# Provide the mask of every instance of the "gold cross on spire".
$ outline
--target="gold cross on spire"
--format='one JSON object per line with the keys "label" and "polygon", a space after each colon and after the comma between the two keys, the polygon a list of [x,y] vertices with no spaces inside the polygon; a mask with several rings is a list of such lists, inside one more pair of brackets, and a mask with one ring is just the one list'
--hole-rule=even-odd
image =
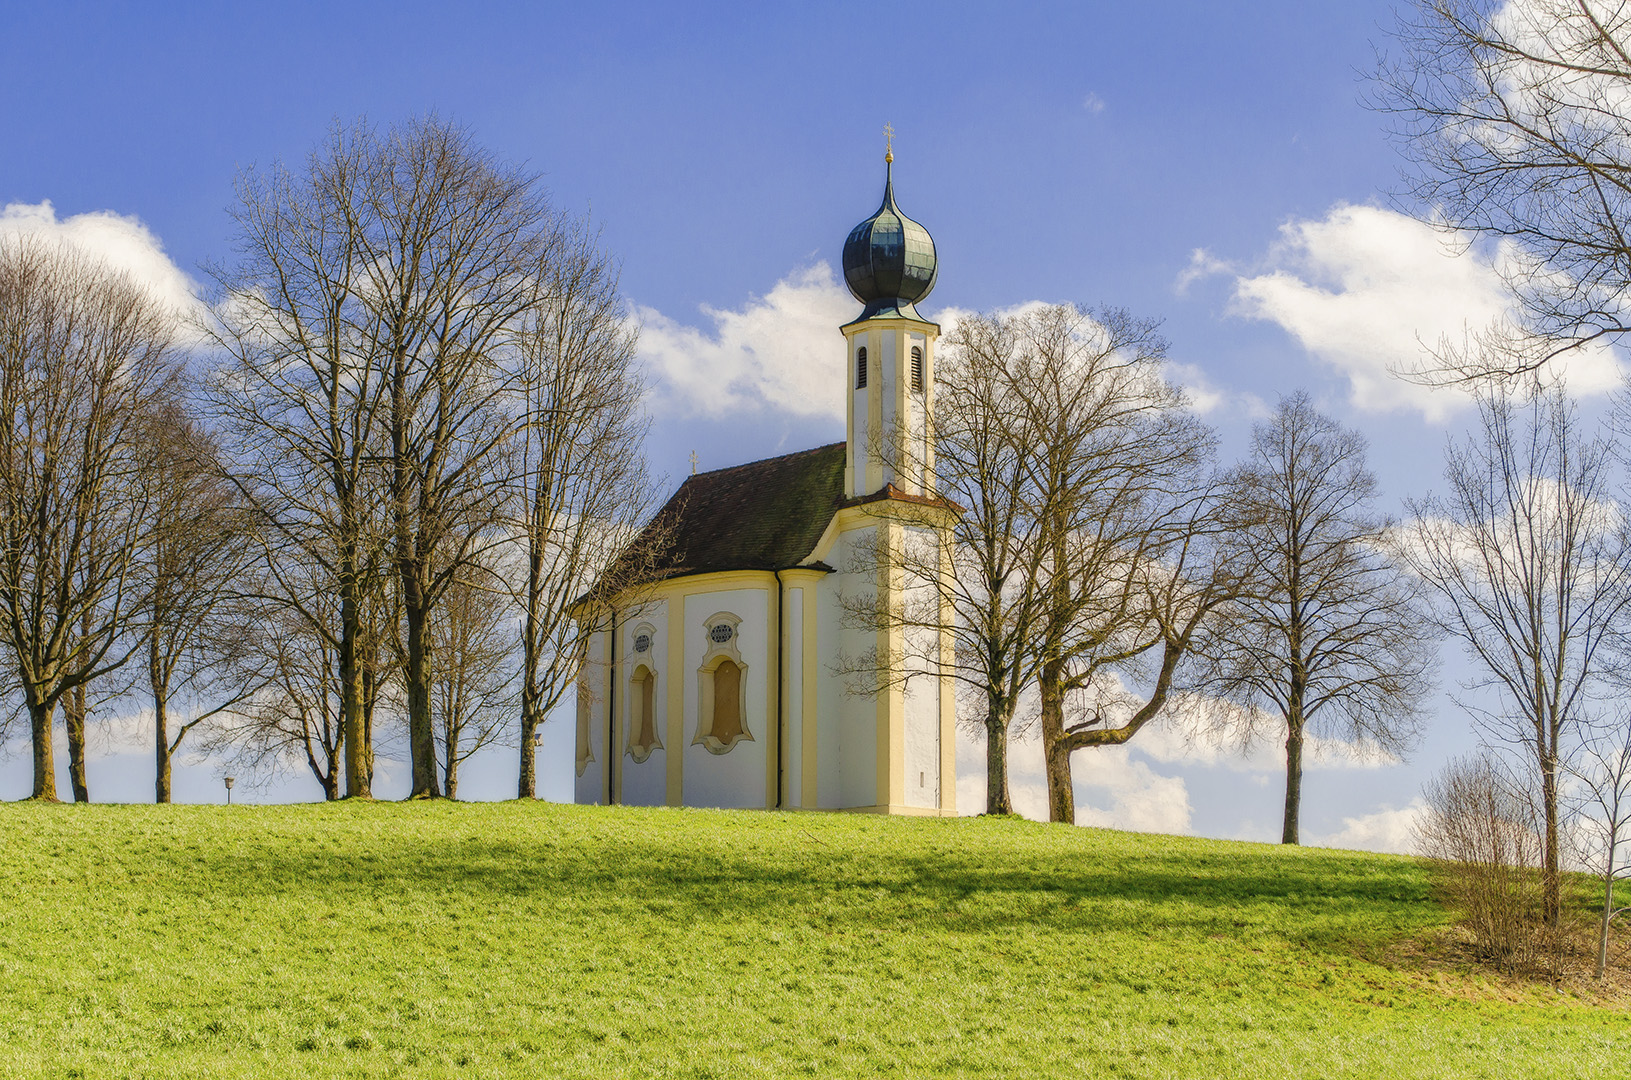
{"label": "gold cross on spire", "polygon": [[693,450],[690,454],[691,475],[696,475],[698,463],[698,454]]}
{"label": "gold cross on spire", "polygon": [[892,126],[886,122],[883,131],[886,137],[886,163],[892,163],[893,159],[892,146],[892,142],[895,132]]}

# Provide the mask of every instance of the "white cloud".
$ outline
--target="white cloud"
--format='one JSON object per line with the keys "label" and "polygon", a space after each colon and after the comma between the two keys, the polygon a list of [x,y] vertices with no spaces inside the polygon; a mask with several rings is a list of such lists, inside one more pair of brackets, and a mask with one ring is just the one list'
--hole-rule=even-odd
{"label": "white cloud", "polygon": [[1264,399],[1252,393],[1226,389],[1215,384],[1198,365],[1169,361],[1166,370],[1168,378],[1183,387],[1194,410],[1201,415],[1223,414],[1237,414],[1256,419],[1264,419],[1272,413]]}
{"label": "white cloud", "polygon": [[701,309],[714,325],[709,331],[685,325],[650,307],[636,307],[641,323],[640,352],[656,376],[658,402],[678,412],[714,416],[767,407],[794,415],[843,418],[844,352],[838,327],[854,318],[860,309],[825,262],[789,273],[763,297],[752,298],[739,310]]}
{"label": "white cloud", "polygon": [[0,210],[0,235],[37,237],[64,243],[107,264],[111,269],[127,274],[160,302],[184,318],[196,317],[203,311],[197,284],[170,259],[158,237],[138,218],[105,211],[81,213],[59,220],[49,199],[38,204],[11,203]]}
{"label": "white cloud", "polygon": [[[1411,409],[1436,422],[1470,400],[1459,390],[1436,390],[1394,377],[1391,372],[1420,364],[1426,346],[1463,339],[1469,331],[1481,331],[1508,314],[1509,303],[1496,265],[1513,256],[1508,249],[1475,246],[1461,253],[1447,247],[1443,233],[1413,218],[1377,207],[1337,204],[1320,220],[1295,220],[1283,225],[1262,273],[1234,278],[1233,311],[1245,317],[1278,323],[1312,354],[1347,377],[1353,405],[1371,411]],[[1566,361],[1570,390],[1583,395],[1606,392],[1620,385],[1620,366],[1606,347],[1594,347]],[[1203,275],[1234,271],[1199,250],[1177,282],[1180,290]]]}
{"label": "white cloud", "polygon": [[1191,812],[1186,783],[1182,777],[1160,775],[1145,762],[1132,758],[1128,747],[1101,747],[1075,754],[1071,767],[1077,790],[1077,823],[1146,832],[1187,835],[1191,830]]}
{"label": "white cloud", "polygon": [[1313,846],[1411,854],[1415,849],[1415,827],[1426,807],[1422,799],[1418,798],[1404,808],[1389,808],[1365,815],[1343,818],[1344,827],[1333,833],[1306,840]]}
{"label": "white cloud", "polygon": [[1083,98],[1082,107],[1090,114],[1100,114],[1107,108],[1107,104],[1100,95],[1095,92],[1090,92]]}

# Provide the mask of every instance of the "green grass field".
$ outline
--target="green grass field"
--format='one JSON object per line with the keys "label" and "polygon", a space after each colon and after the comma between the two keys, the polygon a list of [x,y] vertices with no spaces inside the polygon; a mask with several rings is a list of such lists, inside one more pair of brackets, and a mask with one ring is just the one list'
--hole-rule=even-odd
{"label": "green grass field", "polygon": [[1631,1010],[1548,989],[1515,987],[1418,958],[1445,922],[1422,866],[1405,858],[1043,826],[1014,819],[894,820],[852,816],[433,803],[278,807],[0,807],[0,1077],[735,1077],[739,1076],[1496,1077],[1631,1076]]}

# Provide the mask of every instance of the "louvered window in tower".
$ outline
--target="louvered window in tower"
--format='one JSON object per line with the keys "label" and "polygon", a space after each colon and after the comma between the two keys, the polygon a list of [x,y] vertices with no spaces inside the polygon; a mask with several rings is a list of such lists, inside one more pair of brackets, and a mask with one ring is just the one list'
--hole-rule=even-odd
{"label": "louvered window in tower", "polygon": [[911,388],[913,392],[922,392],[924,388],[924,363],[922,349],[914,346],[910,351],[911,373]]}
{"label": "louvered window in tower", "polygon": [[863,347],[856,351],[856,389],[867,388],[867,350]]}

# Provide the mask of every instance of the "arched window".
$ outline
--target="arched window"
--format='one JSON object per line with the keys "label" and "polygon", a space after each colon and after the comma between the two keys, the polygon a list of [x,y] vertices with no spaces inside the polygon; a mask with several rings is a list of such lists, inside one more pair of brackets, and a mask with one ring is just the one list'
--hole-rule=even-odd
{"label": "arched window", "polygon": [[575,763],[577,776],[582,777],[588,764],[594,760],[589,733],[591,707],[593,694],[586,675],[579,679],[577,691],[576,744]]}
{"label": "arched window", "polygon": [[629,753],[638,764],[648,759],[653,750],[663,748],[657,729],[656,714],[656,675],[648,666],[641,664],[636,668],[630,681],[629,706]]}
{"label": "arched window", "polygon": [[867,379],[867,351],[865,347],[859,347],[856,353],[856,381],[855,385],[857,389],[866,388],[868,384]]}
{"label": "arched window", "polygon": [[754,741],[749,727],[746,691],[748,670],[738,649],[740,617],[727,613],[719,613],[704,622],[706,651],[699,670],[698,725],[693,744],[701,744],[714,754],[725,754],[740,741]]}
{"label": "arched window", "polygon": [[924,362],[922,348],[914,346],[910,350],[911,384],[912,391],[921,393],[924,388]]}
{"label": "arched window", "polygon": [[741,689],[741,668],[731,660],[721,660],[712,673],[714,694],[713,698],[714,710],[710,734],[721,743],[732,744],[744,734],[740,707]]}

